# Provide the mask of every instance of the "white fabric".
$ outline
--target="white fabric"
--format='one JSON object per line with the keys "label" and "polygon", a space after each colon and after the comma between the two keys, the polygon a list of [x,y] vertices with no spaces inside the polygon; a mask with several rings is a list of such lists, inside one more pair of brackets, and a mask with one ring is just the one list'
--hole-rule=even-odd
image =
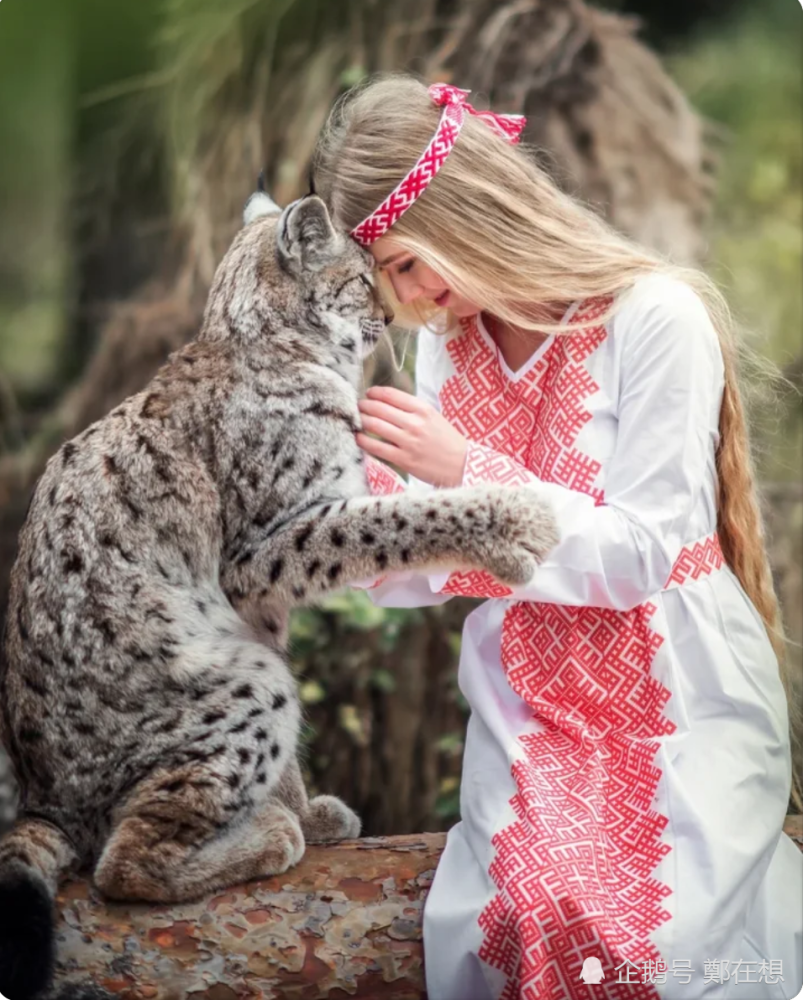
{"label": "white fabric", "polygon": [[[514,600],[627,610],[649,601],[656,607],[649,626],[663,638],[649,671],[671,694],[662,712],[677,728],[662,739],[654,764],[661,771],[653,807],[669,821],[660,838],[671,847],[651,875],[672,891],[661,903],[672,915],[650,937],[670,969],[666,983],[654,987],[666,1000],[779,1000],[796,996],[803,984],[803,856],[782,831],[791,771],[786,703],[776,661],[759,616],[728,567],[671,589],[663,589],[681,548],[716,531],[715,462],[723,376],[720,348],[704,307],[692,289],[669,277],[640,278],[607,326],[607,337],[583,362],[597,388],[584,403],[591,417],[578,433],[577,448],[602,463],[595,484],[604,490],[603,505],[587,494],[526,474],[533,489],[553,501],[562,539],[529,583],[507,599],[487,599],[465,622],[459,673],[459,687],[470,705],[461,788],[461,821],[451,830],[424,912],[424,937],[429,1000],[498,1000],[506,977],[477,957],[483,936],[477,919],[497,891],[488,871],[496,851],[490,839],[515,819],[509,803],[517,792],[510,766],[524,754],[519,738],[542,727],[529,706],[510,688],[500,654],[503,617]],[[443,603],[446,575],[399,574],[368,592],[378,605],[394,607]],[[437,407],[442,386],[456,373],[445,338],[420,332],[416,372],[417,393]],[[705,963],[728,960],[730,971],[737,961],[782,963],[783,983],[705,981]],[[624,996],[613,969],[605,968],[601,985],[564,985],[565,995]],[[553,345],[551,337],[518,373],[499,363],[509,384],[528,376]],[[694,970],[689,984],[671,974],[683,962]],[[560,991],[525,996],[559,997]]]}

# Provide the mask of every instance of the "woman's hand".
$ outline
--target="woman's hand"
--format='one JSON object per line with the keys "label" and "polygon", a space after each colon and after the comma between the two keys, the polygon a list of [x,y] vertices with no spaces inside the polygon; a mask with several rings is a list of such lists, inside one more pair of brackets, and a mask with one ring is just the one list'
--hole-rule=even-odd
{"label": "woman's hand", "polygon": [[365,431],[379,436],[382,440],[371,438],[365,433],[357,433],[356,439],[359,446],[370,455],[394,465],[418,479],[435,486],[459,486],[462,480],[467,450],[467,440],[430,404],[406,392],[390,387],[371,387],[359,405]]}

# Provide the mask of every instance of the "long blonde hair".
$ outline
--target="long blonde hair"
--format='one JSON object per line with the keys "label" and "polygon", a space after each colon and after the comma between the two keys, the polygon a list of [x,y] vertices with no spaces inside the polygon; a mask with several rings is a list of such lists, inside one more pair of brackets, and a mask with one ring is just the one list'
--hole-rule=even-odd
{"label": "long blonde hair", "polygon": [[[726,299],[702,271],[679,266],[620,235],[598,215],[559,189],[523,145],[511,146],[479,119],[468,114],[457,142],[427,190],[391,227],[392,240],[436,271],[450,287],[495,316],[527,332],[570,334],[584,327],[570,323],[560,327],[544,320],[544,307],[602,296],[614,298],[610,311],[592,322],[605,322],[617,308],[617,297],[643,275],[658,272],[671,274],[693,287],[705,304],[720,341],[724,364],[724,389],[719,423],[720,439],[717,454],[717,528],[724,558],[762,618],[777,658],[789,706],[791,738],[795,749],[801,725],[787,664],[785,637],[769,564],[738,374],[740,357],[749,359],[752,372],[772,376],[772,366],[753,355],[737,337]],[[337,225],[349,231],[373,211],[416,162],[435,131],[442,109],[433,104],[423,83],[408,75],[385,75],[363,83],[343,96],[334,108],[317,144],[313,167],[317,191],[326,199]],[[413,315],[396,305],[397,318],[417,325],[428,315]],[[803,809],[799,782],[793,778],[793,799]]]}

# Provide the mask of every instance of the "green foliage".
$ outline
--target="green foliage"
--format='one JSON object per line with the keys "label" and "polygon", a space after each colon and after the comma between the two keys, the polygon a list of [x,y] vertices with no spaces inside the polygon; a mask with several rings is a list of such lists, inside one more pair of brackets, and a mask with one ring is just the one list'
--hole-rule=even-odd
{"label": "green foliage", "polygon": [[270,58],[279,21],[294,0],[227,0],[226,4],[213,0],[165,0],[165,21],[160,35],[161,59],[167,75],[167,133],[172,141],[178,163],[188,169],[201,152],[198,144],[216,101],[226,87],[243,85],[254,60],[254,52],[261,48],[263,56]]}
{"label": "green foliage", "polygon": [[391,672],[383,668],[378,668],[371,673],[371,686],[377,690],[387,694],[391,694],[395,692],[397,687],[396,680]]}
{"label": "green foliage", "polygon": [[444,820],[458,820],[460,813],[460,783],[459,778],[452,776],[447,776],[441,779],[434,809],[436,816]]}
{"label": "green foliage", "polygon": [[[417,609],[380,608],[375,605],[363,590],[345,590],[330,597],[317,608],[301,609],[295,612],[291,620],[290,633],[291,648],[299,658],[305,658],[315,651],[325,649],[329,642],[330,630],[327,626],[337,617],[341,631],[350,632],[377,633],[376,637],[380,650],[388,653],[393,649],[404,627],[409,623],[421,621],[421,612]],[[379,689],[388,691],[391,681],[379,671],[374,674],[373,683]]]}
{"label": "green foliage", "polygon": [[326,697],[326,693],[322,685],[316,680],[309,680],[302,682],[299,688],[300,700],[306,705],[314,705],[323,701]]}
{"label": "green foliage", "polygon": [[[669,66],[698,111],[724,128],[714,216],[710,230],[710,272],[725,289],[736,316],[750,333],[754,348],[783,368],[802,352],[803,290],[800,279],[803,260],[803,164],[800,12],[791,0],[770,0],[759,7],[746,8],[733,22],[721,22],[673,57]],[[756,429],[759,470],[764,479],[800,479],[803,423],[800,401],[791,396],[785,413],[764,412]]]}
{"label": "green foliage", "polygon": [[[63,332],[63,303],[67,265],[65,249],[66,201],[69,189],[70,94],[69,87],[74,54],[69,23],[62,8],[53,0],[39,0],[35,20],[24,0],[7,0],[0,9],[0,271],[0,378],[7,393],[29,398],[48,386],[54,377],[58,344]],[[0,428],[3,423],[3,406],[0,401]]]}
{"label": "green foliage", "polygon": [[456,732],[449,732],[440,737],[436,743],[437,749],[448,755],[453,756],[461,754],[464,746],[463,734]]}

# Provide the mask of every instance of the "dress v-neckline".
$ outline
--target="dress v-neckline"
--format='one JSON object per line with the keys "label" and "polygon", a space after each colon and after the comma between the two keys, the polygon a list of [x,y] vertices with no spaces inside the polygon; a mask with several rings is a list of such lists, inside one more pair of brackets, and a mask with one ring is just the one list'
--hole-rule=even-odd
{"label": "dress v-neckline", "polygon": [[[476,313],[475,320],[478,331],[496,357],[500,368],[510,382],[515,383],[519,381],[527,375],[553,344],[556,334],[551,334],[543,341],[529,358],[517,369],[511,369],[498,346],[485,325],[481,313]],[[580,302],[573,302],[566,310],[559,322],[561,326],[567,322],[579,306]]]}

